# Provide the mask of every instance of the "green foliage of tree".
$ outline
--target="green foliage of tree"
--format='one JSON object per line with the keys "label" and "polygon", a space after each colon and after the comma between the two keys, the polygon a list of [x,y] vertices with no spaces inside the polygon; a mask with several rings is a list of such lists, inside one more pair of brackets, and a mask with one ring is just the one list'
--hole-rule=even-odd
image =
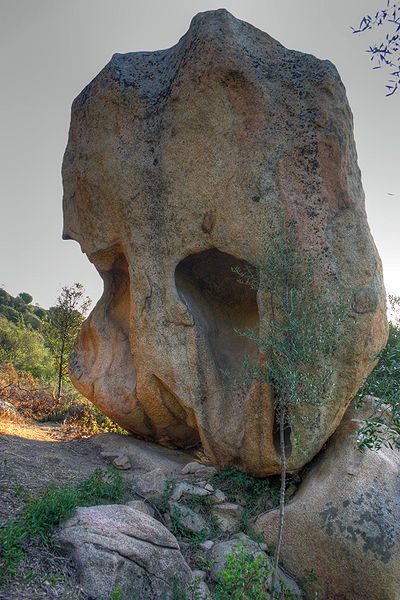
{"label": "green foliage of tree", "polygon": [[400,3],[395,0],[386,0],[386,6],[377,10],[375,14],[364,16],[357,27],[352,27],[353,34],[361,34],[379,29],[386,31],[386,35],[382,33],[381,42],[370,45],[367,51],[370,55],[370,59],[374,69],[379,69],[383,68],[389,72],[389,79],[386,86],[387,90],[387,96],[391,96],[396,93],[400,85]]}
{"label": "green foliage of tree", "polygon": [[48,345],[52,354],[57,369],[58,377],[56,399],[60,398],[62,391],[62,387],[63,381],[68,372],[68,361],[78,333],[91,302],[91,301],[86,295],[83,287],[79,282],[71,286],[64,286],[62,289],[55,306],[51,306],[47,313],[47,319],[43,331]]}
{"label": "green foliage of tree", "polygon": [[18,294],[19,298],[27,305],[31,304],[33,300],[33,298],[29,293],[25,292],[22,292]]}
{"label": "green foliage of tree", "polygon": [[0,365],[8,362],[12,363],[16,369],[26,371],[30,373],[36,377],[48,379],[54,371],[51,364],[51,357],[42,337],[39,332],[33,330],[25,327],[20,327],[11,322],[4,317],[0,315]]}
{"label": "green foliage of tree", "polygon": [[392,315],[392,320],[389,324],[389,336],[387,345],[380,354],[378,364],[367,379],[364,385],[358,393],[358,400],[361,405],[363,396],[370,395],[377,398],[373,413],[364,422],[358,433],[358,447],[362,450],[367,449],[378,450],[383,446],[400,449],[400,296],[389,296],[389,303]]}
{"label": "green foliage of tree", "polygon": [[7,305],[0,305],[0,314],[6,318],[8,320],[13,323],[18,324],[22,324],[22,317],[20,313],[16,309],[11,306]]}
{"label": "green foliage of tree", "polygon": [[14,297],[3,289],[0,288],[0,315],[2,315],[10,321],[22,327],[30,327],[38,331],[41,329],[43,320],[46,318],[47,311],[40,307],[32,305],[33,297],[26,292],[22,292],[16,297]]}
{"label": "green foliage of tree", "polygon": [[42,322],[40,318],[33,314],[27,313],[23,318],[26,326],[30,327],[35,330],[38,331],[40,330],[42,326]]}
{"label": "green foliage of tree", "polygon": [[276,549],[272,589],[276,590],[279,557],[282,543],[287,466],[287,460],[291,450],[291,441],[301,445],[301,440],[296,440],[296,423],[294,417],[302,406],[303,421],[310,412],[303,408],[315,409],[322,403],[327,403],[334,393],[333,371],[329,365],[334,350],[338,327],[348,310],[340,303],[334,303],[331,297],[326,297],[317,289],[314,274],[317,263],[301,251],[294,231],[288,226],[275,228],[266,238],[264,260],[258,267],[256,275],[252,270],[243,271],[239,268],[234,269],[242,282],[256,289],[260,288],[260,294],[265,304],[265,314],[261,321],[259,331],[246,331],[241,333],[257,345],[262,360],[255,364],[247,363],[246,368],[251,377],[268,384],[273,391],[281,467],[280,518],[278,538]]}

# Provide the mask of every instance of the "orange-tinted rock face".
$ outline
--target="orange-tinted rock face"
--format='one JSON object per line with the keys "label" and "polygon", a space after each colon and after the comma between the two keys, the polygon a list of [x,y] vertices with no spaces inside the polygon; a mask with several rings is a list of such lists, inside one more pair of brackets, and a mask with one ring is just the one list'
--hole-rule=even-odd
{"label": "orange-tinted rock face", "polygon": [[336,298],[350,299],[353,310],[339,333],[340,344],[335,359],[336,388],[333,399],[318,410],[312,425],[300,424],[301,411],[293,416],[292,428],[297,428],[305,454],[293,447],[288,466],[294,470],[312,457],[336,428],[350,400],[372,366],[370,358],[386,340],[385,302],[380,261],[368,228],[352,130],[352,117],[340,79],[332,63],[287,49],[262,32],[221,10],[196,15],[187,34],[171,50],[116,55],[74,101],[69,140],[63,164],[65,237],[77,240],[104,280],[104,294],[83,327],[71,363],[71,376],[77,388],[111,417],[136,434],[160,443],[186,447],[201,441],[212,460],[221,465],[237,465],[259,476],[279,471],[279,462],[273,442],[274,411],[269,388],[256,383],[230,387],[222,371],[238,375],[246,353],[256,359],[256,351],[235,329],[257,328],[263,311],[261,295],[238,284],[231,266],[257,263],[262,259],[263,239],[274,216],[283,215],[296,229],[300,246],[318,259],[318,286]]}

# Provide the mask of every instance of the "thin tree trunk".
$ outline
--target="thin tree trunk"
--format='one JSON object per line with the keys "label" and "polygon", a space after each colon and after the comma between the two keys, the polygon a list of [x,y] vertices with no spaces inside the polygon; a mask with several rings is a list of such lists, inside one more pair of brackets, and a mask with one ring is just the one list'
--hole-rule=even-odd
{"label": "thin tree trunk", "polygon": [[58,386],[57,391],[56,400],[59,401],[61,396],[62,390],[63,369],[64,346],[64,340],[62,340],[62,341],[59,360],[58,381]]}
{"label": "thin tree trunk", "polygon": [[282,542],[284,525],[285,507],[286,478],[287,464],[285,442],[285,424],[286,410],[282,407],[280,411],[280,448],[281,470],[280,502],[279,509],[279,518],[278,539],[275,554],[271,586],[271,597],[275,599],[275,595],[278,581],[278,571],[280,554]]}

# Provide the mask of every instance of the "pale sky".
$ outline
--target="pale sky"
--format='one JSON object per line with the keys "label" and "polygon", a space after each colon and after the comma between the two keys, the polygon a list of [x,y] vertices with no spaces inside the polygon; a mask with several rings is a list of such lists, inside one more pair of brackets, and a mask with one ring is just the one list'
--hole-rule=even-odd
{"label": "pale sky", "polygon": [[379,39],[380,31],[367,37],[352,35],[350,28],[367,12],[376,12],[387,0],[227,0],[218,2],[201,0],[0,0],[0,69],[2,82],[0,100],[0,284],[13,294],[26,290],[34,296],[34,301],[46,307],[53,303],[61,285],[82,282],[95,302],[102,293],[102,281],[75,241],[61,241],[62,221],[62,188],[60,170],[68,133],[71,102],[115,53],[167,48],[175,44],[188,28],[191,19],[197,12],[224,7],[234,15],[265,31],[289,48],[311,53],[336,65],[346,87],[355,122],[355,136],[365,192],[370,226],[383,262],[387,291],[400,294],[400,256],[398,240],[400,233],[400,188],[399,171],[400,107],[400,91],[391,98],[385,97],[385,73],[371,70],[365,47]]}

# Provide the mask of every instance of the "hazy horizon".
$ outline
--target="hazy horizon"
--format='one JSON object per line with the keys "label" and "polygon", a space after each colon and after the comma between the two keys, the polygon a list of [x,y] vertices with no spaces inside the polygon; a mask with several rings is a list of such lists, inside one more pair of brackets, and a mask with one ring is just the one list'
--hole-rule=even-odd
{"label": "hazy horizon", "polygon": [[370,227],[383,262],[387,292],[400,294],[400,264],[397,237],[397,229],[400,216],[400,186],[395,168],[400,92],[389,98],[385,96],[386,73],[372,70],[365,49],[383,36],[382,32],[359,36],[352,35],[350,26],[357,24],[362,16],[381,8],[382,0],[355,0],[350,4],[345,1],[310,0],[301,4],[293,0],[284,3],[273,0],[227,0],[222,4],[201,0],[154,0],[145,4],[124,0],[71,0],[67,3],[57,0],[0,0],[1,64],[3,83],[0,118],[1,146],[1,254],[0,285],[12,293],[29,292],[40,305],[47,307],[54,302],[61,286],[80,281],[95,302],[102,293],[102,280],[75,241],[61,241],[62,209],[61,163],[67,139],[72,100],[110,59],[113,53],[161,49],[173,46],[187,30],[191,19],[198,12],[224,7],[237,17],[265,31],[288,47],[331,60],[337,67],[345,85],[354,117],[356,142],[365,193]]}

